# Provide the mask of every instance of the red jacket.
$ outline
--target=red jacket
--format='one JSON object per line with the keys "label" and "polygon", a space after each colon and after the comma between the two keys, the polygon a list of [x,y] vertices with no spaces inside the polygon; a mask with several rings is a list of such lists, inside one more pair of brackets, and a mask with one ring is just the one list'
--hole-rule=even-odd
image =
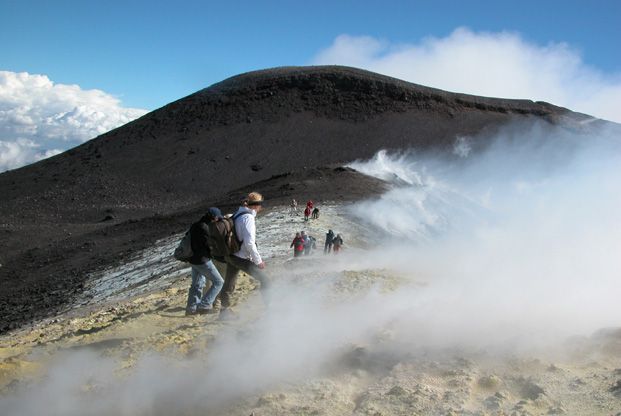
{"label": "red jacket", "polygon": [[295,249],[295,251],[303,251],[304,249],[304,239],[301,237],[295,237],[290,247],[294,247]]}

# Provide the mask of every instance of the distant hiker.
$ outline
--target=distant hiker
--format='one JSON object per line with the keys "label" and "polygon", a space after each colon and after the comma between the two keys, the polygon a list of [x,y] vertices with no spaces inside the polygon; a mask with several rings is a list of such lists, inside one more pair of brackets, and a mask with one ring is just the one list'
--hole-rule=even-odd
{"label": "distant hiker", "polygon": [[340,234],[337,234],[333,241],[334,251],[333,249],[334,254],[338,254],[340,251],[342,247],[343,243],[343,239],[342,239]]}
{"label": "distant hiker", "polygon": [[335,237],[334,232],[330,229],[326,234],[326,236],[324,248],[324,254],[329,253],[331,252],[334,238]]}
{"label": "distant hiker", "polygon": [[303,250],[305,255],[307,254],[306,251],[306,249],[310,241],[308,236],[305,231],[301,231],[301,235],[303,242]]}
{"label": "distant hiker", "polygon": [[[207,243],[208,239],[208,223],[218,219],[222,214],[218,208],[211,207],[203,217],[197,222],[192,225],[189,232],[191,240],[192,256],[189,260],[191,266],[192,282],[188,294],[188,298],[186,308],[186,315],[190,315],[208,313],[213,310],[213,303],[223,286],[224,280],[213,263],[211,254]],[[206,285],[206,277],[212,282],[211,287],[203,294],[202,292]]]}
{"label": "distant hiker", "polygon": [[319,208],[317,207],[315,207],[312,212],[312,218],[314,219],[318,219],[319,217]]}
{"label": "distant hiker", "polygon": [[256,230],[255,217],[262,210],[262,206],[264,202],[263,197],[259,192],[251,192],[244,200],[234,216],[235,231],[237,239],[241,242],[241,247],[239,251],[225,257],[227,268],[223,288],[220,294],[221,306],[221,315],[223,318],[232,317],[232,313],[229,309],[230,305],[230,298],[235,289],[239,271],[241,270],[260,281],[262,292],[269,287],[269,278],[263,270],[265,269],[265,264],[258,251],[256,243]]}
{"label": "distant hiker", "polygon": [[313,237],[309,235],[305,235],[304,244],[304,255],[308,255],[310,254],[312,249],[316,248],[316,239]]}
{"label": "distant hiker", "polygon": [[304,211],[304,221],[308,221],[311,214],[311,208],[308,206],[307,206]]}
{"label": "distant hiker", "polygon": [[302,237],[300,232],[298,232],[292,242],[290,246],[294,248],[294,257],[299,257],[304,251],[304,240]]}
{"label": "distant hiker", "polygon": [[297,215],[298,205],[297,201],[294,199],[292,199],[292,201],[290,205],[290,215]]}

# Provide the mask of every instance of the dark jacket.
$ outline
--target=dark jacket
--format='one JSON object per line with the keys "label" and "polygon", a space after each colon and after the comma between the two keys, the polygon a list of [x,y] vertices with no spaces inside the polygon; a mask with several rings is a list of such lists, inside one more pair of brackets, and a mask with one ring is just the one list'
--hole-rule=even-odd
{"label": "dark jacket", "polygon": [[211,260],[211,255],[208,243],[208,228],[204,217],[202,219],[192,225],[190,229],[191,239],[191,243],[193,254],[189,261],[190,264],[203,264]]}
{"label": "dark jacket", "polygon": [[327,235],[326,236],[325,245],[329,245],[333,244],[333,241],[335,237],[335,235],[333,232],[329,232],[325,234]]}

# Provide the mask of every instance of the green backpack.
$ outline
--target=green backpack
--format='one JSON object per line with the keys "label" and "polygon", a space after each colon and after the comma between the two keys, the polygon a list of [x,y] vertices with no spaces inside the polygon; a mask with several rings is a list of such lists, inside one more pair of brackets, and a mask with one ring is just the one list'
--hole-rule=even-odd
{"label": "green backpack", "polygon": [[251,214],[246,212],[239,214],[222,218],[216,221],[213,221],[208,224],[208,244],[212,257],[221,260],[226,256],[232,255],[240,250],[243,242],[238,240],[236,231],[235,230],[235,220],[244,215],[249,215]]}

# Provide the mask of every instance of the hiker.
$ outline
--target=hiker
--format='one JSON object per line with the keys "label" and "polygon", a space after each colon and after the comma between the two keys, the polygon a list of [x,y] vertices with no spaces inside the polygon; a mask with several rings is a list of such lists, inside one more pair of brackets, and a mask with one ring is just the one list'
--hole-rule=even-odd
{"label": "hiker", "polygon": [[326,236],[324,248],[324,254],[329,253],[331,252],[333,244],[334,236],[335,238],[334,232],[330,229],[326,234]]}
{"label": "hiker", "polygon": [[303,251],[305,255],[307,254],[306,251],[306,249],[310,241],[308,236],[305,231],[301,231],[301,236],[303,243]]}
{"label": "hiker", "polygon": [[[208,223],[216,220],[222,216],[219,208],[211,207],[203,217],[197,222],[192,225],[189,232],[191,241],[192,252],[192,256],[189,260],[191,267],[192,282],[188,292],[188,298],[186,308],[186,315],[191,315],[209,313],[213,310],[213,303],[223,286],[224,280],[212,260],[212,257],[207,243],[208,239]],[[211,282],[211,287],[203,294],[207,277]]]}
{"label": "hiker", "polygon": [[297,232],[295,237],[290,246],[294,248],[294,257],[298,257],[303,253],[304,249],[304,241],[302,237],[300,232]]}
{"label": "hiker", "polygon": [[341,249],[343,244],[343,240],[340,234],[337,234],[333,241],[334,251],[333,249],[334,254],[338,254],[339,253]]}
{"label": "hiker", "polygon": [[305,238],[304,241],[304,255],[308,255],[310,254],[312,249],[316,248],[316,240],[313,236],[307,235],[303,232]]}
{"label": "hiker", "polygon": [[308,221],[311,214],[311,208],[308,206],[307,206],[304,211],[304,221]]}
{"label": "hiker", "polygon": [[312,218],[314,219],[318,219],[319,217],[319,208],[317,207],[315,207],[312,212]]}
{"label": "hiker", "polygon": [[298,205],[297,201],[294,199],[292,199],[292,201],[290,205],[290,215],[297,215]]}
{"label": "hiker", "polygon": [[256,279],[261,283],[261,290],[263,291],[269,288],[269,278],[264,271],[265,265],[258,251],[256,244],[256,232],[255,217],[262,210],[262,206],[264,202],[263,197],[259,192],[251,192],[242,202],[242,204],[234,215],[235,230],[237,238],[241,243],[241,247],[239,251],[225,257],[227,268],[224,281],[224,285],[220,294],[221,306],[221,317],[226,318],[230,318],[235,317],[230,310],[230,298],[235,289],[239,271],[241,270]]}

